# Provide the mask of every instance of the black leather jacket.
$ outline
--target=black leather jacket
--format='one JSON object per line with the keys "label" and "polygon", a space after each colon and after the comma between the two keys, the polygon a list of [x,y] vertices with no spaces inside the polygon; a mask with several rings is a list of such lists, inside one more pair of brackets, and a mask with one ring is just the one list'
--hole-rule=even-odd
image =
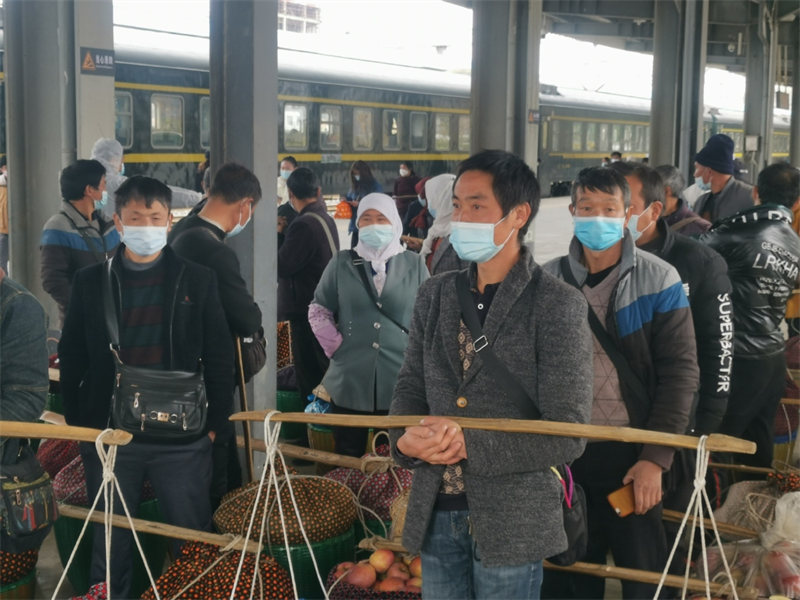
{"label": "black leather jacket", "polygon": [[734,357],[761,358],[784,352],[784,339],[779,327],[784,315],[786,303],[797,283],[800,272],[800,237],[791,229],[792,213],[788,208],[773,204],[763,204],[740,212],[715,224],[709,232],[699,238],[721,254],[728,264],[728,272],[732,285],[732,296],[734,311]]}

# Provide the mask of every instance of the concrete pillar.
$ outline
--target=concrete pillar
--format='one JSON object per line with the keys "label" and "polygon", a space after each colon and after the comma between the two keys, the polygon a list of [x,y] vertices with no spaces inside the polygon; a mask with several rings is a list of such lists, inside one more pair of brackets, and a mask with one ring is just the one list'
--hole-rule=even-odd
{"label": "concrete pillar", "polygon": [[777,31],[772,29],[778,24],[768,16],[766,3],[761,0],[752,5],[752,18],[748,28],[748,45],[744,123],[745,143],[744,162],[749,170],[751,183],[760,171],[767,165],[771,152],[772,138],[775,71],[775,58],[777,54]]}
{"label": "concrete pillar", "polygon": [[[95,0],[91,2],[79,1],[74,3],[75,100],[76,116],[76,141],[78,158],[90,158],[92,145],[100,137],[115,138],[114,65],[108,65],[106,59],[113,56],[113,7],[112,0]],[[94,65],[94,69],[88,68]]]}
{"label": "concrete pillar", "polygon": [[681,81],[678,156],[678,167],[690,183],[694,178],[694,156],[704,143],[703,127],[704,97],[703,93],[706,58],[708,14],[708,0],[684,0],[683,20]]}
{"label": "concrete pillar", "polygon": [[791,114],[790,137],[790,163],[796,167],[800,168],[800,34],[797,29],[800,28],[800,18],[797,18],[798,24],[794,31],[793,43],[789,45],[790,51],[794,53],[788,57],[793,61],[792,72],[792,97]]}
{"label": "concrete pillar", "polygon": [[681,47],[676,42],[675,32],[680,31],[680,5],[672,2],[655,2],[655,9],[652,91],[651,98],[649,161],[651,165],[674,164],[677,158],[678,95],[681,86],[675,84],[680,81]]}
{"label": "concrete pillar", "polygon": [[539,109],[539,47],[542,24],[542,4],[540,0],[499,0],[491,2],[475,2],[473,9],[472,125],[472,152],[486,148],[504,149],[521,156],[535,171],[538,163]]}
{"label": "concrete pillar", "polygon": [[226,161],[236,161],[253,170],[262,185],[263,199],[255,209],[251,224],[239,235],[228,242],[235,250],[240,261],[242,273],[262,311],[267,347],[267,365],[248,386],[250,409],[275,408],[276,320],[277,245],[274,197],[277,159],[277,2],[258,0],[211,0],[210,7],[210,104],[212,117],[211,154],[214,169]]}
{"label": "concrete pillar", "polygon": [[523,138],[524,148],[522,156],[528,165],[537,173],[540,123],[539,96],[539,72],[541,32],[543,24],[543,17],[542,2],[538,0],[529,0],[527,5],[528,13],[526,37],[525,86],[525,97],[524,134]]}
{"label": "concrete pillar", "polygon": [[[513,48],[516,40],[516,26],[512,18],[512,3],[516,4],[515,0],[499,0],[490,2],[476,2],[473,6],[473,38],[471,130],[472,136],[472,152],[488,148],[513,150],[513,140],[507,138],[513,134],[513,113],[509,115],[509,103],[513,104],[513,94],[509,90],[509,82],[513,77],[514,67],[509,68],[509,46]],[[510,30],[510,21],[514,30]]]}
{"label": "concrete pillar", "polygon": [[[32,2],[24,0],[6,0],[4,4],[6,116],[8,165],[9,169],[10,274],[34,293],[44,305],[53,322],[58,323],[58,313],[55,303],[41,287],[39,242],[43,223],[58,209],[60,201],[59,173],[64,164],[75,158],[74,93],[74,58],[72,38],[73,1],[52,0]],[[32,40],[49,40],[49,43],[33,43]]]}

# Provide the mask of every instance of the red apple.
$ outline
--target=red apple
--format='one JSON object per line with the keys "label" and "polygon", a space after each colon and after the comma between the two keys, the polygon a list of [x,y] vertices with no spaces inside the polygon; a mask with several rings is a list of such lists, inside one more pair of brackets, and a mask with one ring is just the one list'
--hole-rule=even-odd
{"label": "red apple", "polygon": [[420,587],[421,589],[422,583],[422,578],[420,577],[411,577],[406,583],[407,586],[413,586]]}
{"label": "red apple", "polygon": [[399,578],[393,577],[388,577],[381,581],[377,582],[374,588],[376,591],[385,592],[395,592],[403,590],[405,586],[405,580]]}
{"label": "red apple", "polygon": [[409,570],[410,574],[414,577],[422,577],[422,566],[421,557],[417,555],[411,562],[409,566]]}
{"label": "red apple", "polygon": [[354,562],[342,562],[336,566],[334,574],[334,578],[337,579],[354,566]]}
{"label": "red apple", "polygon": [[369,558],[369,563],[377,573],[383,573],[387,571],[394,562],[395,555],[393,551],[386,549],[379,549],[372,553]]}
{"label": "red apple", "polygon": [[368,588],[374,584],[377,576],[375,570],[371,565],[359,563],[352,566],[344,579],[346,583],[360,587]]}
{"label": "red apple", "polygon": [[387,578],[393,577],[405,580],[409,579],[411,576],[408,567],[401,562],[394,562],[389,568],[386,573]]}

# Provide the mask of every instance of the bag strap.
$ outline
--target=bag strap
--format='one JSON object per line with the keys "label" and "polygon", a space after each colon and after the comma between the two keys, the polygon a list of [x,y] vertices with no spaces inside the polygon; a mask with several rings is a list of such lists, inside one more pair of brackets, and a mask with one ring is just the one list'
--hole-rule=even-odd
{"label": "bag strap", "polygon": [[315,213],[312,212],[308,214],[315,218],[321,225],[328,241],[332,255],[332,256],[336,255],[337,251],[331,232],[328,226],[323,217]]}
{"label": "bag strap", "polygon": [[[637,398],[645,398],[649,396],[646,386],[632,368],[606,329],[601,323],[594,310],[589,305],[588,310],[588,319],[592,332],[613,364],[621,381],[626,383],[633,391]],[[579,286],[571,270],[568,256],[562,256],[560,263],[561,271],[565,281],[580,290]]]}
{"label": "bag strap", "polygon": [[354,268],[359,274],[363,284],[379,312],[387,318],[399,328],[403,333],[408,334],[409,330],[392,316],[382,308],[382,304],[375,295],[373,288],[368,279],[367,274],[363,265],[365,261],[357,254],[354,249],[349,250]]}
{"label": "bag strap", "polygon": [[704,220],[698,215],[692,215],[681,220],[674,224],[670,228],[674,231],[678,231],[682,229],[686,226],[693,222]]}
{"label": "bag strap", "polygon": [[456,288],[462,317],[473,339],[473,347],[480,356],[498,384],[503,387],[508,395],[517,405],[525,416],[531,419],[541,419],[541,414],[532,399],[516,376],[511,373],[503,362],[497,357],[483,332],[468,283],[468,270],[463,270],[456,275]]}
{"label": "bag strap", "polygon": [[104,316],[107,332],[109,337],[111,350],[117,360],[119,360],[118,354],[119,346],[119,323],[113,297],[112,272],[112,259],[106,259],[102,273],[102,293]]}

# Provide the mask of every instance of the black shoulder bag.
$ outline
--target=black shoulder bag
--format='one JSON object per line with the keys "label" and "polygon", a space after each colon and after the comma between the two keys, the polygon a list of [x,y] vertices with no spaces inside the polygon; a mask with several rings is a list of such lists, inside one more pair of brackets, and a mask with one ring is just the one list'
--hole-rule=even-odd
{"label": "black shoulder bag", "polygon": [[[517,377],[512,374],[501,360],[497,357],[483,332],[468,284],[468,270],[463,270],[456,277],[456,287],[462,317],[472,337],[475,351],[479,353],[486,367],[492,374],[495,380],[518,406],[526,417],[533,420],[541,419],[541,414],[534,402]],[[562,504],[563,524],[568,542],[568,549],[546,560],[560,566],[568,566],[583,558],[587,550],[588,540],[588,528],[585,492],[573,479],[571,471],[567,464],[551,468],[556,474],[564,490],[564,500]]]}
{"label": "black shoulder bag", "polygon": [[111,412],[111,419],[114,427],[133,433],[168,439],[192,438],[201,435],[205,428],[207,417],[207,402],[202,365],[194,372],[151,369],[126,365],[119,358],[119,325],[113,297],[111,266],[112,262],[110,258],[105,264],[102,288],[105,320],[110,342],[110,349],[114,358],[115,376]]}
{"label": "black shoulder bag", "polygon": [[0,550],[4,552],[19,553],[39,548],[46,537],[58,515],[57,504],[49,475],[42,467],[27,440],[8,439],[2,446],[0,466]]}
{"label": "black shoulder bag", "polygon": [[353,266],[359,274],[363,284],[379,312],[386,317],[400,329],[403,333],[407,334],[409,333],[408,329],[382,308],[382,304],[376,296],[369,281],[365,269],[361,266],[366,262],[355,252],[357,251],[351,249],[350,252]]}

